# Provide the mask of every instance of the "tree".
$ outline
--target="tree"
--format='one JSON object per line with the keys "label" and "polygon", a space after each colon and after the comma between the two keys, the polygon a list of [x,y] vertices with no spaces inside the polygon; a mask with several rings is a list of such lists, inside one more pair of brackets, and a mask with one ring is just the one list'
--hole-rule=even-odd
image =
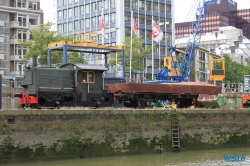
{"label": "tree", "polygon": [[[143,45],[141,41],[140,42],[141,37],[138,38],[133,35],[132,46],[132,63],[131,61],[132,70],[131,70],[133,73],[133,70],[144,70],[144,58],[145,58],[151,53],[152,47],[150,46],[146,47],[146,49],[142,48]],[[130,67],[130,55],[131,43],[131,39],[130,37],[126,37],[124,42],[125,54],[125,69],[128,71]],[[116,65],[116,54],[114,53],[113,52],[110,56],[109,63],[111,66]],[[117,57],[118,64],[122,64],[122,54],[118,52]]]}
{"label": "tree", "polygon": [[250,65],[246,66],[245,66],[242,64],[240,64],[234,61],[230,58],[228,54],[224,54],[225,62],[226,81],[230,81],[232,83],[239,83],[239,82],[243,83],[244,77],[244,75],[246,75],[250,68]]}
{"label": "tree", "polygon": [[[50,30],[53,24],[52,22],[48,22],[45,24],[41,24],[37,26],[39,27],[34,28],[31,32],[33,39],[34,40],[26,41],[19,41],[19,42],[22,46],[22,48],[26,47],[28,48],[26,53],[24,56],[24,60],[28,60],[32,57],[35,56],[39,57],[38,59],[38,63],[42,65],[47,65],[48,61],[47,58],[48,48],[48,44],[49,44],[53,42],[58,42],[63,40],[66,41],[72,41],[74,37],[75,36],[62,36],[62,34],[58,34],[57,31],[52,31]],[[62,63],[62,51],[51,51],[51,63],[53,64]],[[71,55],[75,55],[74,62],[76,59],[82,61],[80,55],[75,53]]]}

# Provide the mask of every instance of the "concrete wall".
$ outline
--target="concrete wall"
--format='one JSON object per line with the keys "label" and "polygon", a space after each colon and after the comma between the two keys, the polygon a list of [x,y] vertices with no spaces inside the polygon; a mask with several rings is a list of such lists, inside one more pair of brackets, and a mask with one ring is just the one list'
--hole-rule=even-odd
{"label": "concrete wall", "polygon": [[[65,108],[58,110],[2,110],[0,116],[0,155],[0,161],[7,161],[33,159],[64,158],[79,157],[90,157],[121,154],[146,153],[154,153],[160,147],[165,151],[171,151],[171,126],[170,111],[163,109],[153,110],[129,110],[125,109],[117,110],[110,108],[99,110],[81,109],[70,110]],[[181,142],[181,150],[222,147],[245,146],[250,146],[250,111],[246,110],[179,110],[179,118]]]}
{"label": "concrete wall", "polygon": [[21,108],[21,105],[19,103],[19,98],[13,98],[11,97],[11,93],[21,93],[23,92],[23,88],[14,88],[6,87],[2,87],[2,109],[17,109]]}

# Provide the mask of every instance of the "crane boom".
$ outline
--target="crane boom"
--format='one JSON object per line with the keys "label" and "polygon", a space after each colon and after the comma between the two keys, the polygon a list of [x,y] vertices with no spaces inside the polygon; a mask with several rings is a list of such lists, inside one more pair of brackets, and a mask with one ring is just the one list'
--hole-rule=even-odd
{"label": "crane boom", "polygon": [[210,4],[215,4],[215,2],[208,0],[199,0],[199,1],[195,14],[195,18],[190,29],[190,32],[187,45],[185,50],[184,57],[179,57],[176,53],[176,47],[174,46],[173,45],[170,49],[170,53],[173,64],[173,67],[175,71],[176,75],[172,76],[168,75],[169,69],[167,68],[161,71],[158,75],[158,80],[174,80],[177,82],[185,82],[189,81],[190,73],[193,67],[196,55],[199,45],[202,33],[205,25],[206,19],[206,13],[208,12],[208,8]]}

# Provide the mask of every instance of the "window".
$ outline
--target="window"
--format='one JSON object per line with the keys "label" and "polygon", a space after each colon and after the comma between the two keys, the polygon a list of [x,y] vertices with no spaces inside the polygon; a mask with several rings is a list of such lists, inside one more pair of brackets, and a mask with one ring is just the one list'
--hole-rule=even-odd
{"label": "window", "polygon": [[109,22],[109,15],[107,14],[108,15],[104,15],[104,19],[106,20],[104,20],[105,24],[108,24]]}
{"label": "window", "polygon": [[109,33],[105,33],[105,38],[108,39],[109,39]]}
{"label": "window", "polygon": [[59,24],[58,27],[59,28],[57,28],[59,33],[62,33],[62,24]]}
{"label": "window", "polygon": [[88,4],[86,5],[85,6],[85,10],[86,14],[90,13],[90,5]]}
{"label": "window", "polygon": [[78,7],[75,7],[74,10],[74,16],[78,16]]}
{"label": "window", "polygon": [[62,18],[62,11],[58,11],[58,20],[61,20]]}
{"label": "window", "polygon": [[143,0],[139,0],[139,9],[141,10],[145,10],[145,1]]}
{"label": "window", "polygon": [[125,2],[124,7],[126,7],[130,8],[130,0],[125,0],[124,2],[124,4]]}
{"label": "window", "polygon": [[137,8],[138,6],[138,0],[132,0],[132,8]]}
{"label": "window", "polygon": [[116,21],[116,14],[115,13],[111,13],[111,23],[115,23]]}
{"label": "window", "polygon": [[116,32],[111,32],[111,37],[112,39],[116,39]]}
{"label": "window", "polygon": [[92,5],[92,11],[90,12],[96,12],[97,8],[96,3],[92,3],[91,7]]}
{"label": "window", "polygon": [[102,2],[100,0],[98,3],[98,11],[102,11]]}
{"label": "window", "polygon": [[69,22],[68,26],[69,24],[69,31],[72,31],[73,29],[73,22]]}
{"label": "window", "polygon": [[146,37],[148,40],[152,40],[152,35],[151,31],[147,30],[146,31]]}
{"label": "window", "polygon": [[83,71],[82,75],[83,77],[82,83],[94,83],[95,81],[94,77],[95,79],[95,73],[91,71]]}
{"label": "window", "polygon": [[86,19],[85,22],[85,23],[86,26],[84,27],[89,28],[90,28],[90,19]]}
{"label": "window", "polygon": [[73,11],[71,7],[69,10],[68,16],[69,18],[73,16]]}
{"label": "window", "polygon": [[84,15],[84,6],[80,6],[80,15]]}
{"label": "window", "polygon": [[147,11],[151,11],[151,2],[146,2],[146,9]]}
{"label": "window", "polygon": [[80,20],[80,29],[84,29],[84,20]]}
{"label": "window", "polygon": [[139,20],[139,24],[145,24],[145,18],[140,16]]}
{"label": "window", "polygon": [[64,23],[63,26],[63,32],[67,32],[67,23]]}
{"label": "window", "polygon": [[101,21],[102,17],[101,15],[99,16],[98,17],[98,25],[101,25]]}
{"label": "window", "polygon": [[92,27],[96,27],[96,17],[92,17]]}
{"label": "window", "polygon": [[63,2],[63,0],[57,0],[57,2],[58,6],[62,6]]}
{"label": "window", "polygon": [[160,4],[159,6],[160,10],[160,13],[164,13],[165,11],[165,7],[164,9],[165,5],[164,4]]}
{"label": "window", "polygon": [[78,21],[74,21],[74,30],[78,30]]}
{"label": "window", "polygon": [[110,1],[111,3],[111,8],[115,8],[116,2],[116,0],[112,0]]}
{"label": "window", "polygon": [[104,0],[104,9],[108,9],[109,7],[109,0]]}
{"label": "window", "polygon": [[63,18],[66,19],[67,19],[67,10],[63,10]]}
{"label": "window", "polygon": [[154,1],[153,6],[153,11],[156,12],[158,11],[158,3],[155,3]]}

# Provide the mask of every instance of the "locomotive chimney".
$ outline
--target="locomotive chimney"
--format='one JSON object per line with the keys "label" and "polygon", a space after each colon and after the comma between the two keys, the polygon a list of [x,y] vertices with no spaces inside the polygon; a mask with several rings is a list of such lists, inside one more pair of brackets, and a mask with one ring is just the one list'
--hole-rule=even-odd
{"label": "locomotive chimney", "polygon": [[33,67],[37,67],[37,56],[33,56],[32,59],[32,65]]}

